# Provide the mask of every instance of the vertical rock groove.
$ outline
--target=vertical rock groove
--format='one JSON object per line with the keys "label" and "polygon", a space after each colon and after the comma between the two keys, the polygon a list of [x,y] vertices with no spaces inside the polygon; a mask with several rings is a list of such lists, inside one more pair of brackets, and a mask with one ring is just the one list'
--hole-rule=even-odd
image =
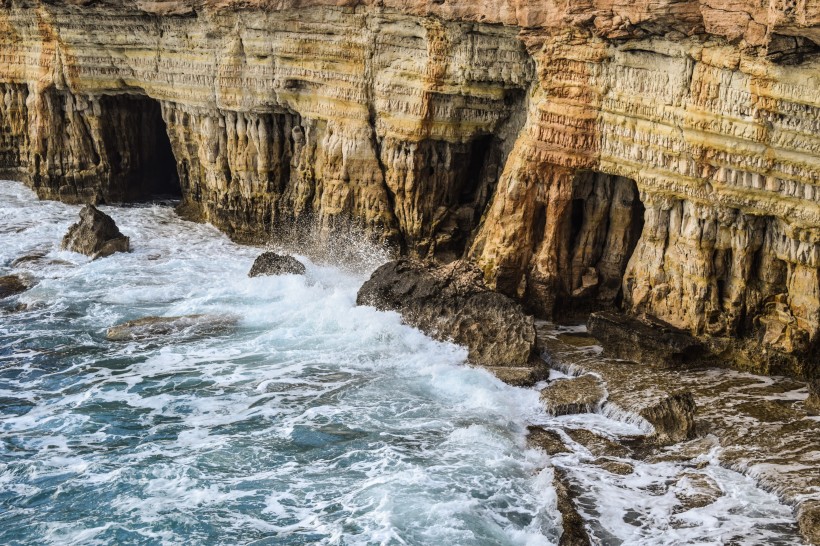
{"label": "vertical rock groove", "polygon": [[73,202],[120,202],[172,189],[178,177],[182,213],[214,224],[240,241],[263,241],[303,227],[316,239],[354,228],[376,240],[395,242],[408,254],[443,261],[473,259],[494,288],[517,297],[541,316],[613,307],[655,317],[715,341],[715,348],[761,370],[813,375],[820,336],[820,51],[820,11],[816,3],[738,2],[697,0],[619,3],[594,0],[577,5],[516,0],[426,2],[368,1],[348,7],[324,0],[301,2],[182,0],[147,2],[10,0],[0,6],[0,175],[26,180],[41,197]]}

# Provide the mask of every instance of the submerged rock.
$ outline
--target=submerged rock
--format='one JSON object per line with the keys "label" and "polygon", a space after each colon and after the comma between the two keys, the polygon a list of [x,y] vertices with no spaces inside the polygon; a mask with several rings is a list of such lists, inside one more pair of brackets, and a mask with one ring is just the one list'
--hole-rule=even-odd
{"label": "submerged rock", "polygon": [[665,367],[700,363],[708,355],[708,351],[700,341],[687,332],[651,317],[639,318],[613,312],[599,312],[590,314],[587,325],[590,334],[602,344],[606,352],[613,357],[655,366]]}
{"label": "submerged rock", "polygon": [[406,322],[439,340],[451,341],[466,346],[469,352],[469,360],[475,364],[486,366],[528,367],[532,365],[536,338],[533,319],[524,312],[520,305],[508,297],[488,289],[484,283],[480,270],[465,262],[457,262],[436,268],[428,268],[418,262],[408,259],[401,259],[388,263],[377,269],[359,291],[357,301],[358,305],[372,305],[383,310],[394,310],[400,312]]}
{"label": "submerged rock", "polygon": [[196,337],[219,334],[232,328],[238,323],[238,318],[230,315],[217,315],[198,314],[174,317],[162,317],[150,316],[116,325],[108,329],[106,335],[107,339],[113,341],[124,341],[141,340],[176,335],[182,335],[186,337]]}
{"label": "submerged rock", "polygon": [[23,292],[27,290],[30,287],[28,283],[23,280],[23,278],[17,275],[8,275],[6,276],[0,276],[0,299],[6,298]]}
{"label": "submerged rock", "polygon": [[117,252],[128,252],[130,248],[130,239],[122,235],[111,217],[100,211],[90,204],[83,207],[80,213],[80,221],[70,227],[62,242],[62,249],[84,254],[95,259],[108,256]]}
{"label": "submerged rock", "polygon": [[592,412],[604,399],[606,395],[606,390],[601,380],[593,374],[586,374],[578,377],[556,380],[541,391],[540,399],[549,413],[556,416]]}
{"label": "submerged rock", "polygon": [[306,270],[305,266],[295,258],[289,255],[282,255],[272,252],[265,252],[256,258],[247,276],[251,277],[290,274],[303,275]]}

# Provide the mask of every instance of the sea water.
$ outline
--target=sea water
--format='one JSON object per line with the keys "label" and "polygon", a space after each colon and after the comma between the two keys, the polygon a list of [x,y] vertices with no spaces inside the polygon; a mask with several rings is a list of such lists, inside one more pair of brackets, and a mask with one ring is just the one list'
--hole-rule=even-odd
{"label": "sea water", "polygon": [[[246,274],[260,249],[237,245],[211,226],[180,220],[168,204],[102,208],[131,239],[132,251],[96,260],[58,249],[63,234],[77,218],[80,207],[40,201],[20,183],[0,182],[0,274],[20,273],[35,285],[27,293],[4,301],[0,317],[0,544],[301,544],[536,545],[557,543],[561,528],[553,485],[553,462],[567,468],[594,536],[606,544],[794,544],[792,510],[743,476],[706,461],[700,471],[709,472],[726,492],[718,504],[678,514],[670,485],[679,466],[636,462],[632,476],[612,476],[592,464],[582,448],[554,459],[526,445],[527,424],[586,426],[611,437],[642,432],[634,422],[601,415],[549,418],[540,406],[537,390],[506,386],[484,370],[467,366],[465,349],[434,341],[402,323],[398,315],[355,305],[356,293],[373,268],[388,257],[377,249],[365,250],[358,270],[298,257],[307,267],[306,275],[250,278]],[[175,316],[202,313],[239,317],[237,328],[203,337],[174,336],[127,342],[108,341],[104,334],[111,325],[146,316]]]}

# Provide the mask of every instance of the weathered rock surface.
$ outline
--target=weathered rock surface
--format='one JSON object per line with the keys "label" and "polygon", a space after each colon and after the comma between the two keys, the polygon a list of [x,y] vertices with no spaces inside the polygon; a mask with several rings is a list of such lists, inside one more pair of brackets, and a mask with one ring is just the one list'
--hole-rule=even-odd
{"label": "weathered rock surface", "polygon": [[748,341],[724,347],[723,358],[766,358],[764,371],[809,376],[817,372],[809,357],[820,340],[820,158],[819,123],[820,11],[815,2],[704,0],[570,3],[553,0],[366,0],[354,3],[331,0],[171,0],[141,1],[15,0],[0,9],[0,173],[25,179],[42,197],[72,202],[110,202],[134,199],[178,185],[184,214],[216,225],[240,240],[261,240],[308,225],[321,238],[353,228],[397,244],[410,255],[446,260],[468,257],[479,264],[490,287],[520,298],[541,315],[566,314],[619,306],[635,314],[653,316],[696,335]]}
{"label": "weathered rock surface", "polygon": [[[691,461],[710,453],[717,447],[721,464],[753,476],[756,481],[794,506],[801,533],[811,543],[817,543],[820,536],[820,468],[817,464],[817,439],[820,435],[820,421],[807,417],[805,382],[783,377],[762,377],[730,370],[706,367],[685,369],[656,367],[608,358],[595,349],[596,340],[575,330],[567,331],[542,322],[538,327],[539,347],[550,354],[552,366],[597,374],[605,381],[608,394],[607,404],[630,413],[614,412],[624,418],[632,414],[652,422],[653,427],[665,429],[666,440],[698,436],[694,439],[658,448],[665,438],[627,439],[619,452],[616,442],[602,440],[590,431],[568,430],[567,434],[596,456],[645,456],[651,461]],[[705,484],[691,495],[684,490],[680,496],[682,504],[705,502],[712,496]],[[697,407],[696,414],[690,413],[693,405]]]}
{"label": "weathered rock surface", "polygon": [[293,257],[288,255],[282,255],[272,252],[265,252],[256,258],[248,274],[249,277],[290,274],[300,275],[304,274],[306,270],[304,265],[300,261]]}
{"label": "weathered rock surface", "polygon": [[521,306],[509,298],[485,287],[480,272],[468,263],[458,262],[433,269],[411,259],[400,259],[386,264],[376,270],[358,292],[357,303],[400,312],[406,322],[438,339],[451,341],[467,346],[471,363],[486,366],[530,367],[534,364],[535,330],[533,319],[522,311]]}
{"label": "weathered rock surface", "polygon": [[541,391],[540,398],[549,413],[556,416],[571,414],[592,412],[601,405],[606,395],[606,391],[602,382],[596,375],[586,374],[578,377],[556,380]]}
{"label": "weathered rock surface", "polygon": [[95,259],[108,256],[117,252],[128,252],[130,248],[130,239],[122,235],[111,217],[100,211],[95,206],[88,204],[80,211],[80,221],[71,226],[62,241],[62,249],[84,254]]}
{"label": "weathered rock surface", "polygon": [[557,506],[562,518],[562,532],[559,542],[559,546],[590,546],[591,542],[585,527],[583,519],[579,513],[573,501],[573,495],[565,473],[560,468],[554,468],[555,477],[553,481],[557,497]]}
{"label": "weathered rock surface", "polygon": [[237,325],[238,318],[233,316],[219,315],[206,315],[201,314],[173,317],[145,317],[113,326],[106,331],[106,339],[113,341],[128,341],[151,340],[171,336],[175,336],[187,338],[219,334],[228,331]]}
{"label": "weathered rock surface", "polygon": [[809,395],[805,403],[806,408],[809,414],[816,415],[820,415],[820,378],[816,378],[809,382],[808,387]]}
{"label": "weathered rock surface", "polygon": [[686,331],[681,330],[656,319],[631,317],[623,314],[611,312],[597,312],[590,315],[587,322],[588,332],[601,342],[608,354],[616,358],[630,360],[652,366],[667,367],[706,363],[707,352],[703,344]]}
{"label": "weathered rock surface", "polygon": [[26,291],[29,287],[28,283],[21,277],[17,275],[7,275],[5,276],[0,276],[0,299],[6,298]]}

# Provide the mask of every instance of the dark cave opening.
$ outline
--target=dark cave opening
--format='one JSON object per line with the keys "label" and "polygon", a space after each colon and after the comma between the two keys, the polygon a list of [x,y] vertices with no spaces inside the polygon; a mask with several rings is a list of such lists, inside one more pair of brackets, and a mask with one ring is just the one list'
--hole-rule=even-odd
{"label": "dark cave opening", "polygon": [[163,199],[178,199],[182,195],[178,168],[159,101],[146,96],[136,95],[101,96],[100,105],[103,120],[102,129],[102,140],[110,170],[110,181],[107,201],[136,202]]}
{"label": "dark cave opening", "polygon": [[562,269],[563,285],[555,307],[571,314],[619,307],[623,298],[623,280],[627,265],[638,244],[644,225],[644,209],[635,180],[593,171],[579,173],[574,182],[572,202],[565,215],[565,248]]}

